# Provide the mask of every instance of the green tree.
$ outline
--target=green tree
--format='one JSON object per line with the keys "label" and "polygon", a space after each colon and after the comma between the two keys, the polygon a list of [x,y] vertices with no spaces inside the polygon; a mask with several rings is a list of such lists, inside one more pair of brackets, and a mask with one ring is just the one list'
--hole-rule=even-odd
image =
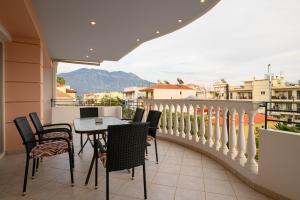
{"label": "green tree", "polygon": [[65,81],[64,77],[60,77],[58,76],[56,81],[58,81],[56,82],[60,85],[65,85],[66,83],[66,79]]}

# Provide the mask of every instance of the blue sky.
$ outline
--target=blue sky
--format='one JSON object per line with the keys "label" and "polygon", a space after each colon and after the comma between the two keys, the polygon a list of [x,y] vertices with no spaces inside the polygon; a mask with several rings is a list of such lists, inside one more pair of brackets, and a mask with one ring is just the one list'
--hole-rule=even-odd
{"label": "blue sky", "polygon": [[205,15],[187,26],[172,33],[142,44],[134,50],[117,62],[105,61],[98,67],[94,67],[82,65],[60,64],[57,72],[68,72],[83,67],[103,69],[111,71],[121,70],[128,72],[132,72],[143,78],[151,81],[164,80],[175,83],[178,76],[186,82],[208,85],[222,78],[233,83],[238,83],[243,80],[255,78],[262,78],[267,71],[267,65],[271,63],[271,72],[277,74],[282,73],[288,81],[296,82],[300,77],[299,67],[300,61],[300,25],[299,21],[300,17],[300,1],[296,0],[263,0],[223,0],[215,7]]}

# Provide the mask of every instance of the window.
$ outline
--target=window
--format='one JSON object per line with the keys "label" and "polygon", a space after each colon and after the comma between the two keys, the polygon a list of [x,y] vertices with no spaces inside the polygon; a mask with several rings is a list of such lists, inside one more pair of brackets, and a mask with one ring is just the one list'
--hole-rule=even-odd
{"label": "window", "polygon": [[292,104],[291,103],[287,103],[287,106],[286,104],[287,111],[291,111],[292,109]]}
{"label": "window", "polygon": [[261,95],[265,95],[265,91],[261,91]]}
{"label": "window", "polygon": [[180,95],[182,95],[182,92],[180,90]]}
{"label": "window", "polygon": [[299,101],[300,97],[300,91],[297,91],[297,98]]}

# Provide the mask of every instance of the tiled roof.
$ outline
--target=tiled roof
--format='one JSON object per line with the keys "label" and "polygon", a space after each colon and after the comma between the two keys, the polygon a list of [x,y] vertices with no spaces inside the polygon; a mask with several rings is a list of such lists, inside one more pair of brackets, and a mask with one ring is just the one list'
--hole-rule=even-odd
{"label": "tiled roof", "polygon": [[156,84],[152,86],[141,90],[139,91],[150,91],[156,89],[172,89],[187,90],[193,90],[193,89],[185,85],[180,85],[164,84]]}

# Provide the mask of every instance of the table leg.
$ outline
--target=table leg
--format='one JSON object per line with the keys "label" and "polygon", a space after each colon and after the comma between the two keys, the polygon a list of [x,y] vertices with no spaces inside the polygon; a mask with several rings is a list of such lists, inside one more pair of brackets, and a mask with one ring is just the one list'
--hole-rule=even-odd
{"label": "table leg", "polygon": [[94,154],[89,168],[88,174],[86,178],[85,185],[87,185],[89,181],[93,166],[94,166],[95,156]]}
{"label": "table leg", "polygon": [[98,187],[98,152],[97,148],[98,144],[97,146],[96,134],[93,134],[94,144],[94,148],[95,164],[95,189],[99,188]]}

